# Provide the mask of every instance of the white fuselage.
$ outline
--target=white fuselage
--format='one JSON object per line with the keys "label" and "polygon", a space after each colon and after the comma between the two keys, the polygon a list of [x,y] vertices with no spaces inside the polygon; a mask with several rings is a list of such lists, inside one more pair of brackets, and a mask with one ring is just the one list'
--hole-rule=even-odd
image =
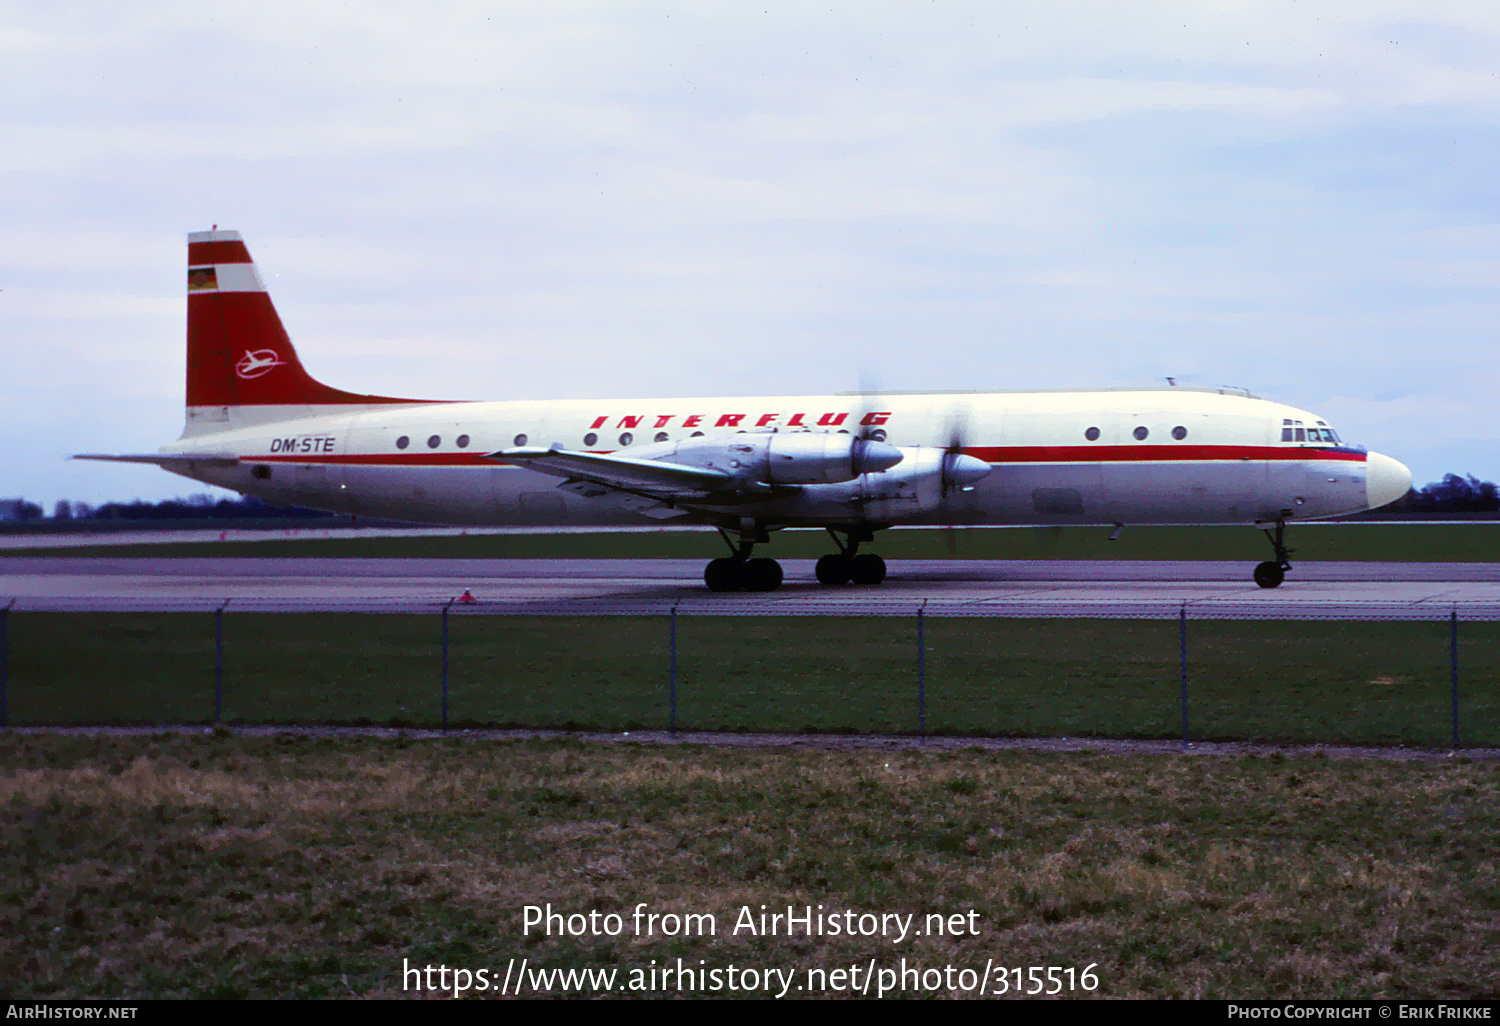
{"label": "white fuselage", "polygon": [[1324,423],[1306,411],[1245,395],[1178,389],[683,399],[470,402],[311,408],[301,419],[286,419],[286,410],[189,408],[188,433],[162,453],[216,452],[239,457],[238,465],[178,464],[177,473],[273,501],[374,517],[449,524],[612,526],[653,522],[620,503],[559,488],[557,478],[486,457],[503,449],[526,446],[652,457],[663,441],[746,432],[850,432],[905,448],[944,449],[960,438],[962,451],[991,465],[992,471],[970,489],[942,497],[940,508],[904,507],[899,480],[880,503],[853,508],[817,485],[762,502],[741,503],[733,513],[774,527],[847,523],[1068,524],[1246,524],[1331,517],[1384,504],[1404,493],[1410,478],[1395,460],[1336,444],[1311,428]]}

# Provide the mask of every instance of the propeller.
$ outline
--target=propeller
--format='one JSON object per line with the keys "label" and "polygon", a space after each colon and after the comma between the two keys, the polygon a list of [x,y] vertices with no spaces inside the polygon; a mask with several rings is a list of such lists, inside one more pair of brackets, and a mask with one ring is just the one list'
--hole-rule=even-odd
{"label": "propeller", "polygon": [[966,491],[990,473],[991,466],[982,460],[966,454],[967,442],[967,412],[961,409],[950,422],[949,438],[942,464],[942,485],[945,496],[955,492]]}
{"label": "propeller", "polygon": [[951,558],[956,555],[956,541],[952,497],[972,489],[975,484],[989,474],[992,469],[988,463],[964,452],[967,446],[967,411],[961,408],[953,417],[950,426],[948,443],[945,447],[941,467],[941,485],[944,499],[943,508],[948,515],[945,530],[945,540],[948,554]]}
{"label": "propeller", "polygon": [[877,425],[866,425],[865,421],[874,410],[874,398],[879,392],[878,380],[867,368],[861,370],[859,377],[859,389],[857,393],[860,400],[854,413],[855,421],[851,429],[859,438],[884,441],[887,433]]}

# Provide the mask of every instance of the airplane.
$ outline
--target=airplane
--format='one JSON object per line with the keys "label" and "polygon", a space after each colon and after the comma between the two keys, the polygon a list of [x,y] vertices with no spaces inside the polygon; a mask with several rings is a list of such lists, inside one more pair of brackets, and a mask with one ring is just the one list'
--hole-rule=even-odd
{"label": "airplane", "polygon": [[898,525],[1174,525],[1251,525],[1265,532],[1274,553],[1251,574],[1261,588],[1277,588],[1291,567],[1283,534],[1287,523],[1329,518],[1387,505],[1408,492],[1411,474],[1398,460],[1345,443],[1330,424],[1312,413],[1227,387],[991,392],[869,392],[839,395],[490,402],[421,400],[350,393],[322,384],[304,370],[239,231],[215,230],[188,234],[186,422],[180,439],[152,454],[81,454],[74,458],[154,464],[173,473],[278,503],[405,521],[469,525],[616,526],[670,521],[718,528],[730,553],[707,563],[703,580],[714,591],[774,591],[784,580],[778,561],[752,555],[777,529],[824,527],[837,548],[817,561],[815,575],[822,585],[879,585],[886,577],[886,562],[868,549],[881,530]]}

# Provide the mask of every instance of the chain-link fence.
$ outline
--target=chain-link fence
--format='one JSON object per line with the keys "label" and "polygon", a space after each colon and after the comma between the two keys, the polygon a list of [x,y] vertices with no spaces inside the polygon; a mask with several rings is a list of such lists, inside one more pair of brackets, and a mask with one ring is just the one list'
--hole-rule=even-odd
{"label": "chain-link fence", "polygon": [[108,612],[7,608],[0,612],[0,724],[369,724],[451,728],[499,726],[602,730],[788,731],[1003,736],[1092,736],[1467,748],[1500,746],[1500,604],[1366,603],[1333,607],[1288,602],[1250,616],[1243,606],[1172,601],[1070,603],[945,601],[768,602],[747,596],[605,602],[418,603],[242,601]]}

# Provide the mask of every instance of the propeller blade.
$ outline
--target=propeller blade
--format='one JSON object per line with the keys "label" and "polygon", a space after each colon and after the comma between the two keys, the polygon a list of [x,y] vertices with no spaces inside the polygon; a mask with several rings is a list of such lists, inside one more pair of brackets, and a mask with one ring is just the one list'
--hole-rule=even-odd
{"label": "propeller blade", "polygon": [[988,463],[964,452],[967,446],[967,410],[960,409],[954,415],[949,427],[949,435],[941,470],[941,485],[944,498],[943,508],[946,514],[945,542],[949,558],[956,557],[956,529],[954,521],[957,510],[954,499],[989,474],[992,469]]}
{"label": "propeller blade", "polygon": [[[855,413],[855,423],[852,430],[861,438],[869,439],[877,429],[864,423],[874,408],[874,397],[879,391],[879,385],[875,376],[867,368],[860,371],[859,392],[860,401]],[[885,432],[881,430],[877,440],[884,440]]]}

